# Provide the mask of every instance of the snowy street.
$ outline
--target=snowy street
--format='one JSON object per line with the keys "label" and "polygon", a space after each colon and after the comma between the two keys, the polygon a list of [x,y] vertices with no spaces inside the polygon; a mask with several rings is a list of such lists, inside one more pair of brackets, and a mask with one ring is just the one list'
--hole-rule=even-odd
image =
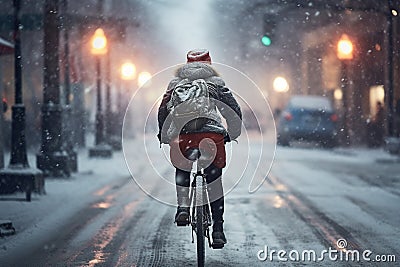
{"label": "snowy street", "polygon": [[[225,216],[225,226],[228,243],[223,250],[206,249],[206,266],[260,266],[280,264],[276,254],[272,260],[261,261],[257,256],[265,256],[259,252],[267,246],[269,250],[300,251],[315,250],[318,258],[322,250],[337,249],[337,240],[344,239],[347,243],[346,249],[361,251],[370,250],[369,259],[374,259],[375,255],[394,255],[398,259],[399,235],[398,231],[400,187],[398,158],[389,155],[381,150],[340,148],[332,150],[312,149],[300,144],[292,148],[278,148],[268,180],[253,194],[248,193],[249,177],[245,177],[226,195]],[[47,179],[46,184],[47,195],[33,195],[31,203],[25,202],[22,195],[1,196],[0,203],[1,217],[12,221],[16,231],[15,235],[0,238],[0,257],[4,266],[67,266],[196,266],[196,245],[191,243],[191,232],[189,227],[176,227],[173,222],[175,207],[157,201],[146,195],[133,181],[124,162],[123,153],[115,153],[112,160],[95,160],[80,156],[80,172],[67,179]],[[144,167],[148,161],[133,151],[127,151],[127,161],[134,161],[141,176],[154,176],[154,170]],[[165,176],[173,176],[173,169],[163,157],[160,148],[155,144],[147,153],[160,156],[159,164]],[[166,189],[158,183],[145,186],[152,187],[151,194],[161,195],[173,203],[175,199],[175,192]],[[245,147],[241,143],[232,145],[232,158],[225,173],[240,173],[234,158]],[[323,260],[324,265],[350,265],[369,264],[361,259],[359,263],[348,261],[330,260],[327,255]],[[143,140],[139,138],[128,142],[134,147],[139,147]],[[231,187],[231,177],[224,177],[225,189]],[[286,253],[287,266],[295,265]],[[258,146],[258,140],[252,140],[250,146]],[[248,168],[256,164],[249,161]],[[265,149],[274,149],[272,144]]]}
{"label": "snowy street", "polygon": [[[252,1],[202,0],[131,0],[117,1],[95,0],[80,1],[68,0],[0,0],[0,267],[41,266],[213,266],[399,266],[400,256],[400,0],[379,1],[365,0],[256,0]],[[189,159],[208,164],[190,178],[196,178],[188,195],[189,173],[192,164]],[[204,186],[208,182],[211,215],[202,203],[209,198],[198,189]],[[207,241],[204,258],[202,234],[212,238],[213,250]]]}

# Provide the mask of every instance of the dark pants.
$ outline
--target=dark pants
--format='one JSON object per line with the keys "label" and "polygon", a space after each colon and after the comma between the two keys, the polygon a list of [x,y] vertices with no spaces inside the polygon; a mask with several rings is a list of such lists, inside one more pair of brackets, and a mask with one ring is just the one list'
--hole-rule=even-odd
{"label": "dark pants", "polygon": [[[208,185],[212,184],[213,185],[208,187],[208,192],[211,203],[212,220],[215,222],[223,221],[224,206],[224,202],[222,182],[222,168],[219,168],[212,164],[203,171],[206,175],[206,180]],[[176,168],[176,176],[175,176],[177,188],[178,188],[177,193],[178,200],[183,197],[188,197],[188,191],[190,184],[190,177],[191,173],[180,169]]]}

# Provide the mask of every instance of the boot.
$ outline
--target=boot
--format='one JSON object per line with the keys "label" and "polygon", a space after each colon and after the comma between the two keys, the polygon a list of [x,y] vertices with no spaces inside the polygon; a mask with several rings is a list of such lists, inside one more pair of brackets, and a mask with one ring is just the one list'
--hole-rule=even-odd
{"label": "boot", "polygon": [[[177,224],[177,226],[184,226],[189,225],[189,219],[190,211],[189,204],[188,189],[186,190],[181,187],[180,188],[181,193],[178,193],[177,198],[178,205],[177,210],[175,217],[175,221]],[[182,192],[182,191],[186,191],[187,192]]]}
{"label": "boot", "polygon": [[184,226],[189,225],[189,214],[190,212],[189,207],[179,207],[178,205],[177,211],[175,217],[175,221],[178,227],[179,226]]}
{"label": "boot", "polygon": [[221,197],[221,198],[211,203],[211,208],[213,223],[213,229],[212,238],[213,236],[214,243],[224,244],[226,243],[226,239],[223,230],[223,225],[224,219],[223,221],[224,205],[224,197]]}
{"label": "boot", "polygon": [[175,217],[175,221],[177,224],[177,226],[185,226],[189,224],[190,207],[189,198],[190,173],[191,172],[189,172],[176,168],[175,180],[176,184],[177,200],[178,208],[177,206],[177,211]]}
{"label": "boot", "polygon": [[227,242],[226,238],[223,231],[223,225],[224,203],[223,188],[221,178],[222,170],[211,165],[211,167],[207,170],[207,174],[209,174],[207,182],[213,185],[208,187],[208,191],[209,195],[212,199],[219,198],[215,200],[214,199],[211,203],[211,208],[213,223],[213,231],[212,235],[213,241],[213,248],[222,248]]}
{"label": "boot", "polygon": [[227,241],[223,231],[223,221],[214,221],[213,226],[212,238],[213,240],[213,246],[218,247],[222,247],[225,243],[226,245]]}

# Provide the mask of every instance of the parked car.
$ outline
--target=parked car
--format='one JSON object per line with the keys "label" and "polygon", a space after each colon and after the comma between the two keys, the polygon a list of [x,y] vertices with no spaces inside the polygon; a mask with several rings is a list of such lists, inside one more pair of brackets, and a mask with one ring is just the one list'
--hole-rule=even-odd
{"label": "parked car", "polygon": [[288,146],[292,140],[311,141],[315,141],[321,144],[322,146],[331,148],[337,146],[338,142],[337,129],[337,122],[338,118],[333,109],[330,99],[322,96],[300,95],[293,95],[290,99],[285,109],[279,113],[277,121],[277,145]]}

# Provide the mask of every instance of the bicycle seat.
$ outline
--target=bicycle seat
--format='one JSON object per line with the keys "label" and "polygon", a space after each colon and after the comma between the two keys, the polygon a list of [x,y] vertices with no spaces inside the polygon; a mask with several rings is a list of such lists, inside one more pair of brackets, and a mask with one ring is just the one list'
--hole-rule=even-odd
{"label": "bicycle seat", "polygon": [[191,149],[187,150],[186,155],[187,159],[191,160],[192,161],[198,160],[200,158],[201,154],[199,149],[197,148],[189,148]]}

